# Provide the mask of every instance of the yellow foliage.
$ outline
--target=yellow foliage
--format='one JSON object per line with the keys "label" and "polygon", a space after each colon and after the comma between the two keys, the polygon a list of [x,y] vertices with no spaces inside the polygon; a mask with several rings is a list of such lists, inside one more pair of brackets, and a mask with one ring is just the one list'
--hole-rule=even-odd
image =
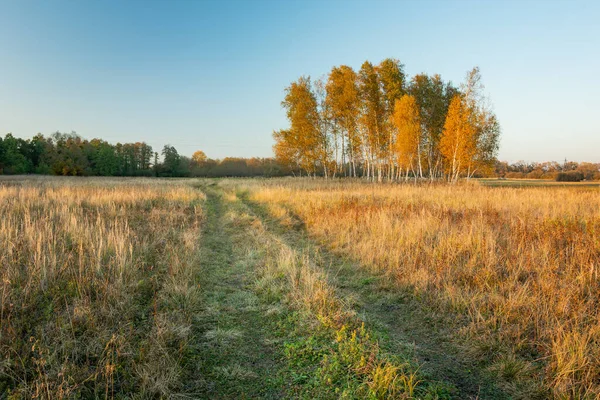
{"label": "yellow foliage", "polygon": [[404,95],[398,100],[396,100],[394,110],[392,117],[392,121],[397,131],[396,144],[395,148],[399,166],[406,169],[414,169],[414,162],[419,156],[421,132],[421,120],[417,103],[415,97],[411,95]]}
{"label": "yellow foliage", "polygon": [[446,162],[445,163],[449,178],[456,181],[461,173],[467,172],[467,175],[472,168],[477,149],[476,144],[476,128],[473,123],[471,116],[471,111],[461,96],[457,95],[452,100],[449,107],[440,143],[440,151]]}
{"label": "yellow foliage", "polygon": [[208,158],[204,152],[200,150],[198,150],[192,155],[192,159],[196,164],[200,165],[206,162]]}

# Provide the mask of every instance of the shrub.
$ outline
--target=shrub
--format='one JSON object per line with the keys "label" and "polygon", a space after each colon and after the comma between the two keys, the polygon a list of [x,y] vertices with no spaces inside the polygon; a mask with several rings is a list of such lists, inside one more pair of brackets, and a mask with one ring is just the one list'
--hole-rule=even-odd
{"label": "shrub", "polygon": [[579,182],[583,180],[584,176],[581,172],[577,171],[570,171],[566,172],[561,172],[556,175],[556,181],[563,182]]}

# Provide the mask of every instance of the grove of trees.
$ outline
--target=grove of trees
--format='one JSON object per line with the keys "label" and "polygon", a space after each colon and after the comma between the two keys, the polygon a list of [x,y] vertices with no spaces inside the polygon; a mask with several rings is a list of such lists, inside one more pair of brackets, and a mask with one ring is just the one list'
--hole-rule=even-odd
{"label": "grove of trees", "polygon": [[16,138],[10,133],[0,138],[0,174],[39,174],[81,176],[151,176],[174,177],[197,176],[215,177],[228,176],[278,176],[289,175],[293,173],[289,168],[281,165],[272,158],[225,158],[221,160],[210,160],[202,151],[198,151],[190,158],[180,155],[174,146],[165,145],[160,153],[154,151],[152,147],[144,142],[112,144],[100,139],[85,140],[75,133],[64,133],[56,132],[48,137],[38,134],[30,139]]}
{"label": "grove of trees", "polygon": [[495,175],[502,178],[515,179],[553,179],[559,181],[567,181],[600,180],[600,163],[581,162],[565,161],[561,163],[553,161],[545,162],[530,162],[520,161],[511,164],[498,161],[495,168]]}
{"label": "grove of trees", "polygon": [[327,77],[313,82],[310,77],[301,77],[286,88],[283,103],[291,126],[273,133],[275,158],[282,164],[310,175],[361,177],[377,181],[415,178],[446,179],[454,181],[463,176],[469,177],[493,172],[499,145],[500,127],[484,96],[479,69],[475,68],[467,74],[465,82],[457,88],[437,75],[418,74],[410,79],[406,76],[403,65],[397,59],[386,59],[376,66],[366,60],[358,72],[345,65],[333,68]]}

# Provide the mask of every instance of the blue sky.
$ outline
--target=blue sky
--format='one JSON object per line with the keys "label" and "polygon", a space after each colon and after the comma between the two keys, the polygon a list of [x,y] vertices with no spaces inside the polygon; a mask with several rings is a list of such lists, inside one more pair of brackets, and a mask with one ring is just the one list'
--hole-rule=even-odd
{"label": "blue sky", "polygon": [[500,159],[511,161],[575,160],[600,162],[600,77],[600,2],[588,1],[293,1],[216,1],[0,0],[0,134],[9,132],[27,138],[38,132],[75,131],[87,138],[100,137],[112,142],[146,141],[158,151],[168,142],[186,156],[201,148],[210,157],[272,155],[271,131],[288,126],[280,104],[285,86],[302,75],[321,77],[335,65],[348,64],[358,69],[365,59],[377,63],[388,56],[402,60],[410,76],[420,72],[441,74],[444,79],[460,84],[467,70],[479,65],[484,83],[503,130]]}

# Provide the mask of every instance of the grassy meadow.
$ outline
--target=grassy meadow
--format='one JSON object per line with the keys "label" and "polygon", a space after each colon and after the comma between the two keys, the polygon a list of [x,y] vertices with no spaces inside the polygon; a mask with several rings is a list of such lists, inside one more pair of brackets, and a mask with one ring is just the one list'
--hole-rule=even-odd
{"label": "grassy meadow", "polygon": [[300,224],[315,239],[331,251],[354,260],[375,274],[381,274],[395,283],[398,290],[407,291],[433,306],[438,312],[455,314],[457,320],[455,335],[462,347],[496,377],[501,387],[513,396],[528,398],[597,398],[600,394],[600,282],[598,272],[600,257],[600,189],[574,185],[550,187],[491,188],[475,183],[455,186],[441,185],[371,185],[360,182],[336,182],[279,180],[245,184],[251,199],[267,206],[272,214],[291,227]]}
{"label": "grassy meadow", "polygon": [[0,277],[1,281],[0,332],[0,398],[111,398],[118,393],[135,392],[144,398],[165,395],[180,385],[184,373],[182,364],[190,334],[190,322],[198,308],[200,299],[196,276],[199,272],[197,263],[204,194],[184,183],[157,180],[81,179],[21,179],[0,180]]}
{"label": "grassy meadow", "polygon": [[577,186],[488,187],[486,183],[432,184],[370,184],[359,180],[279,179],[184,179],[0,177],[0,399],[145,398],[502,399],[592,399],[600,397],[600,188]]}

